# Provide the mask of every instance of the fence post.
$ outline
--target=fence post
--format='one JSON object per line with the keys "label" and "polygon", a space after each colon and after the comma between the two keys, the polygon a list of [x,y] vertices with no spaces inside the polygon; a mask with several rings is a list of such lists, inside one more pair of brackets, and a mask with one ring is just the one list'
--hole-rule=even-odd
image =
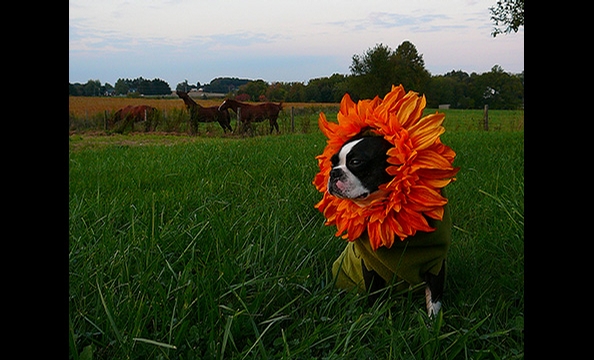
{"label": "fence post", "polygon": [[241,121],[241,107],[238,107],[237,110],[237,124],[236,129],[240,129],[240,134],[243,134],[244,130]]}
{"label": "fence post", "polygon": [[292,105],[290,110],[291,124],[291,132],[294,133],[295,131],[294,113],[294,108]]}
{"label": "fence post", "polygon": [[484,117],[483,122],[484,130],[487,131],[488,131],[489,128],[488,123],[488,108],[489,108],[488,104],[485,104],[484,107]]}
{"label": "fence post", "polygon": [[108,110],[104,110],[104,130],[108,130]]}

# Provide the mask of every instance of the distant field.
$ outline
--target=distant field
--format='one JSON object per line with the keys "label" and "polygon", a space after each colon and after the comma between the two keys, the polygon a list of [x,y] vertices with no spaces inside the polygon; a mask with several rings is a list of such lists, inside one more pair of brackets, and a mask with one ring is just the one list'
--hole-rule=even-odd
{"label": "distant field", "polygon": [[[110,97],[87,97],[69,96],[69,111],[72,115],[80,117],[85,116],[93,116],[104,111],[115,111],[128,105],[149,105],[157,108],[161,110],[184,109],[184,102],[179,97],[157,98],[148,97],[144,98]],[[292,106],[296,108],[322,107],[329,106],[338,106],[338,104],[324,103],[285,103],[285,109],[289,109]],[[213,106],[222,104],[222,99],[207,99],[193,98],[193,100],[202,106]]]}

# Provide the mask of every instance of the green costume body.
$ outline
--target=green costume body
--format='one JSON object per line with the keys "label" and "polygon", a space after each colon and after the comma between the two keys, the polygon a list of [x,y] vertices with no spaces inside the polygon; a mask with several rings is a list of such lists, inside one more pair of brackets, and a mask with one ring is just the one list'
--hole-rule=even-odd
{"label": "green costume body", "polygon": [[427,271],[437,276],[441,269],[451,242],[451,219],[448,205],[446,203],[442,221],[428,219],[428,223],[432,227],[437,229],[432,232],[423,232],[419,231],[412,237],[407,237],[403,242],[396,238],[391,248],[381,247],[374,252],[370,245],[368,236],[366,231],[356,240],[347,244],[344,250],[332,266],[332,272],[336,282],[336,287],[349,290],[357,287],[359,292],[366,292],[362,269],[362,259],[368,271],[374,270],[390,285],[402,280],[406,282],[396,287],[397,290],[403,290],[412,285],[418,284],[424,281],[424,275]]}

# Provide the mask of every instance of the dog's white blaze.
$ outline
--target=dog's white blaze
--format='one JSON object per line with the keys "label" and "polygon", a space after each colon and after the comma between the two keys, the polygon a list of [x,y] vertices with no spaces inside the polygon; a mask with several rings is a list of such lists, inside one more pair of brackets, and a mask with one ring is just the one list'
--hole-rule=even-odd
{"label": "dog's white blaze", "polygon": [[339,153],[339,164],[334,168],[341,168],[349,170],[346,167],[346,159],[348,154],[356,144],[357,144],[364,139],[360,139],[351,142],[342,147]]}

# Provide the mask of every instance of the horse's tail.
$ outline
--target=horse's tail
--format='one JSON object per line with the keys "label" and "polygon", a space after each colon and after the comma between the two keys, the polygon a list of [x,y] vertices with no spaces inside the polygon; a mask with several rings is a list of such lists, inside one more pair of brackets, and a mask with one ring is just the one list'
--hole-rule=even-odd
{"label": "horse's tail", "polygon": [[119,120],[121,120],[120,117],[121,117],[122,109],[119,109],[109,117],[107,127],[109,129],[111,129],[115,123]]}

